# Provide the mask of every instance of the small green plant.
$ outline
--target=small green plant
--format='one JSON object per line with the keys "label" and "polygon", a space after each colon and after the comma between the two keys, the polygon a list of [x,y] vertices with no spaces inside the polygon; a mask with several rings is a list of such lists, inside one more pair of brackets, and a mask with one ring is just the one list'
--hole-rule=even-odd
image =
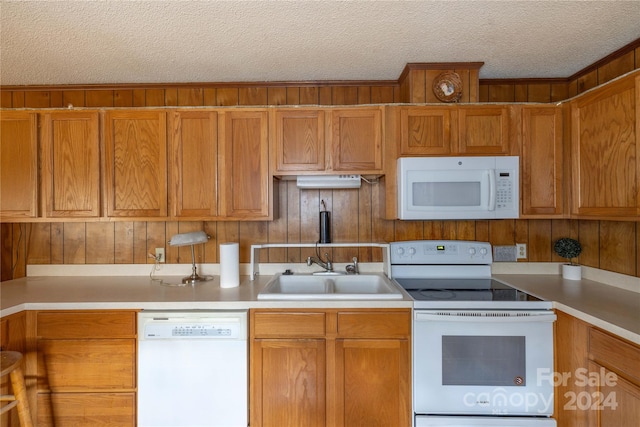
{"label": "small green plant", "polygon": [[572,262],[574,258],[578,257],[582,250],[580,243],[576,240],[569,238],[561,238],[556,241],[554,245],[554,251],[560,256],[569,260],[570,265],[577,265],[577,263]]}

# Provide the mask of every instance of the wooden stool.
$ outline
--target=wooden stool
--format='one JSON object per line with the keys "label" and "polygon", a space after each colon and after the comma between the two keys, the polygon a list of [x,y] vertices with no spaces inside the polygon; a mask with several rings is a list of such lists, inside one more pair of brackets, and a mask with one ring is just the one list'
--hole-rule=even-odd
{"label": "wooden stool", "polygon": [[5,402],[12,402],[1,407],[0,414],[7,412],[17,406],[19,422],[21,427],[33,427],[28,402],[21,364],[23,357],[21,353],[13,351],[0,351],[1,378],[9,374],[13,395],[0,395],[0,401]]}

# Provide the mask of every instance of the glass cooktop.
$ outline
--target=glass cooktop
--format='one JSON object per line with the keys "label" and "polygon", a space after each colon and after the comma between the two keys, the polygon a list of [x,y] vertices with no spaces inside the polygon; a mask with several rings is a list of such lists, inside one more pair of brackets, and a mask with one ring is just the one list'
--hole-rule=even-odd
{"label": "glass cooktop", "polygon": [[409,294],[415,301],[414,308],[453,308],[468,309],[472,308],[521,309],[532,309],[536,308],[551,309],[551,303],[540,299],[496,280],[489,278],[458,279],[397,278],[396,280]]}

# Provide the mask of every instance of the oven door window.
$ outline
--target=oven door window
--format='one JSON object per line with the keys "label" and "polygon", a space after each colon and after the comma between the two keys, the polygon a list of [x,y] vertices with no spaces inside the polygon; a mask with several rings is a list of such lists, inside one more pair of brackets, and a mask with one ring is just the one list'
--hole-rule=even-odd
{"label": "oven door window", "polygon": [[449,386],[518,386],[525,385],[526,365],[526,349],[524,336],[476,336],[444,335],[442,339],[442,384]]}

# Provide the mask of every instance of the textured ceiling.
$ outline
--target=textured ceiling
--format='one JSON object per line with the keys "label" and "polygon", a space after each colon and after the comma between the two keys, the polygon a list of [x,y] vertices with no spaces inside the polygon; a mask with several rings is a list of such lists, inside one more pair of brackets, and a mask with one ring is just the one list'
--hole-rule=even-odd
{"label": "textured ceiling", "polygon": [[640,37],[640,1],[349,1],[225,1],[203,0],[164,1],[48,1],[0,0],[0,84],[11,85],[273,81],[339,80],[397,80],[407,62],[485,62],[479,73],[481,78],[567,77]]}

